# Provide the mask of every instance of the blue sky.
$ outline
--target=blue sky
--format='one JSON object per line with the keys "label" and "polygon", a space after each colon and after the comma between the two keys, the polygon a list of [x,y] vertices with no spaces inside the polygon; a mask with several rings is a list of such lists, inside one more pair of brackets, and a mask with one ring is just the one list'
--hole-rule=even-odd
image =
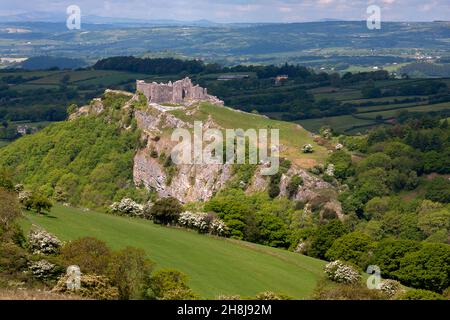
{"label": "blue sky", "polygon": [[326,18],[352,20],[362,20],[367,18],[366,9],[371,4],[379,5],[382,9],[382,21],[417,21],[450,20],[450,0],[164,0],[68,0],[34,0],[30,1],[6,0],[0,0],[0,15],[11,15],[27,12],[40,11],[65,14],[65,8],[72,4],[78,5],[82,10],[82,14],[109,17],[135,18],[152,20],[159,19],[194,20],[206,19],[219,22],[292,22],[315,21]]}

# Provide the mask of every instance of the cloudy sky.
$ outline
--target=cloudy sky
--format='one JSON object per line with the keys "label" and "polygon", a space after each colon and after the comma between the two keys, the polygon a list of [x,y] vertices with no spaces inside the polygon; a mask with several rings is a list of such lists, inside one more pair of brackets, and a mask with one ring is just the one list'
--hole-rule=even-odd
{"label": "cloudy sky", "polygon": [[82,14],[109,17],[135,18],[152,20],[159,19],[194,20],[206,19],[218,22],[293,22],[314,21],[325,19],[362,20],[367,18],[366,10],[369,5],[374,4],[379,5],[382,10],[382,21],[419,21],[450,20],[450,0],[164,0],[56,0],[35,0],[31,1],[15,0],[0,0],[0,15],[11,15],[29,12],[40,11],[65,14],[66,6],[74,4],[81,8]]}

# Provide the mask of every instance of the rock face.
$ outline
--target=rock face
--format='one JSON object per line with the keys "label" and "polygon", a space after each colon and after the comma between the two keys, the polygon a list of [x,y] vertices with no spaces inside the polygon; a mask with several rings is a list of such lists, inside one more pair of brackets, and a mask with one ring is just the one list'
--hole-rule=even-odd
{"label": "rock face", "polygon": [[136,86],[137,90],[142,92],[147,98],[150,103],[167,103],[180,104],[191,101],[208,101],[217,104],[223,104],[223,102],[216,97],[208,94],[206,88],[203,88],[197,85],[194,86],[190,78],[186,78],[173,83],[169,82],[168,84],[152,82],[154,83],[146,83],[142,80],[137,80]]}

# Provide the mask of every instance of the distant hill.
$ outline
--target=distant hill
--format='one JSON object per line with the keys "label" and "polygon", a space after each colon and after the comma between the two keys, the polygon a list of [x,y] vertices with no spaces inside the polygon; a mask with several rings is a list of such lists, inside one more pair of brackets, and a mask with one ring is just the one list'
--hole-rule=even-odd
{"label": "distant hill", "polygon": [[75,59],[59,57],[43,56],[39,56],[35,57],[32,57],[16,65],[16,67],[25,69],[30,70],[39,70],[55,68],[64,69],[76,69],[87,65],[85,61],[80,59]]}
{"label": "distant hill", "polygon": [[[421,48],[424,54],[431,50],[438,56],[445,56],[448,51],[448,44],[445,39],[450,38],[450,29],[447,23],[441,22],[406,23],[396,22],[384,22],[382,31],[369,31],[364,21],[336,21],[301,23],[243,24],[218,24],[210,21],[140,20],[82,17],[81,30],[67,30],[65,22],[38,22],[34,19],[6,22],[0,17],[0,40],[16,41],[25,45],[0,49],[0,55],[29,55],[31,45],[34,51],[56,56],[64,52],[65,56],[87,59],[92,61],[109,56],[131,55],[141,56],[149,52],[160,52],[169,51],[189,57],[218,62],[227,65],[249,63],[265,64],[291,62],[304,62],[303,56],[316,56],[315,64],[329,69],[335,62],[328,60],[336,56],[346,56],[345,62],[352,64],[352,57],[390,56],[394,58],[409,58],[416,48]],[[31,31],[26,33],[9,33],[1,31],[9,28],[24,29]],[[372,65],[378,65],[378,61],[371,61]],[[397,64],[403,62],[396,59]]]}

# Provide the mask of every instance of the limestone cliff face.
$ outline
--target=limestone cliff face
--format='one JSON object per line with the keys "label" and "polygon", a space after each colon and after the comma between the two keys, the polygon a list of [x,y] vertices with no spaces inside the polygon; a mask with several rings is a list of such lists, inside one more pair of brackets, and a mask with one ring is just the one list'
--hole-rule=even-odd
{"label": "limestone cliff face", "polygon": [[172,196],[184,203],[194,201],[205,201],[209,199],[218,191],[223,188],[232,175],[232,169],[230,165],[178,165],[174,174],[169,178],[170,175],[158,159],[153,158],[148,155],[148,150],[144,149],[136,154],[134,162],[134,180],[137,185],[143,185],[148,188],[157,191],[158,195],[162,197]]}
{"label": "limestone cliff face", "polygon": [[[169,132],[176,128],[184,128],[189,129],[193,127],[193,123],[183,121],[164,109],[159,108],[154,104],[150,104],[146,110],[135,110],[135,116],[138,126],[142,131],[147,141],[146,147],[138,151],[134,159],[134,181],[136,185],[142,185],[157,192],[160,197],[172,196],[184,203],[195,201],[206,201],[227,185],[230,180],[234,178],[233,166],[228,164],[214,165],[174,165],[170,160],[170,153],[176,143],[171,141]],[[280,186],[280,196],[287,196],[287,187],[293,175],[300,175],[304,182],[299,188],[294,198],[300,201],[307,202],[317,198],[322,190],[332,189],[331,185],[318,178],[313,176],[305,170],[293,166],[287,173],[282,176]],[[249,193],[267,190],[270,178],[261,174],[262,165],[259,165],[245,191]],[[210,116],[204,123],[203,129],[213,128],[222,129]],[[195,107],[183,112],[188,116],[195,112]]]}

